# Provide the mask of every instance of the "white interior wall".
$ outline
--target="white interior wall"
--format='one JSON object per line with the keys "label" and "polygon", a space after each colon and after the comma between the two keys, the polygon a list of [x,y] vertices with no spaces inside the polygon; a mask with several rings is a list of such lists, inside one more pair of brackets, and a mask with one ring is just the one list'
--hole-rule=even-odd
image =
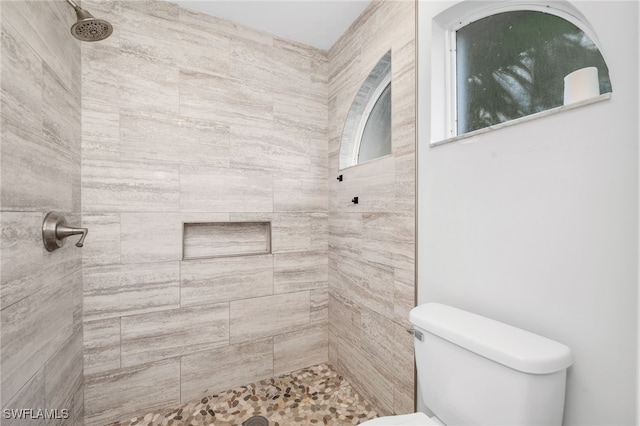
{"label": "white interior wall", "polygon": [[609,100],[434,148],[428,146],[431,133],[431,64],[437,62],[432,53],[432,18],[458,2],[420,1],[419,5],[418,206],[418,302],[439,301],[518,326],[567,344],[573,350],[574,362],[568,373],[565,419],[566,425],[618,425],[635,423],[637,398],[638,277],[638,2],[588,1],[572,2],[597,33],[610,73],[614,96]]}

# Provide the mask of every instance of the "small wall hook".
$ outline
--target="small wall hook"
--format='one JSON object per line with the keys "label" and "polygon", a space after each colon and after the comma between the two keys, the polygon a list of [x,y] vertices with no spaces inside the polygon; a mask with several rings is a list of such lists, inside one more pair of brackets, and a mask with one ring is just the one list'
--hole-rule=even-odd
{"label": "small wall hook", "polygon": [[352,203],[357,204],[359,203],[358,197],[357,196],[352,199]]}
{"label": "small wall hook", "polygon": [[337,179],[338,181],[342,182],[343,180],[343,176],[342,174],[338,176]]}
{"label": "small wall hook", "polygon": [[55,212],[49,212],[45,217],[42,228],[43,242],[46,249],[50,252],[54,251],[64,246],[64,239],[73,235],[81,235],[81,237],[75,245],[78,247],[83,247],[83,243],[88,233],[88,228],[74,228],[66,225],[66,220],[62,214]]}

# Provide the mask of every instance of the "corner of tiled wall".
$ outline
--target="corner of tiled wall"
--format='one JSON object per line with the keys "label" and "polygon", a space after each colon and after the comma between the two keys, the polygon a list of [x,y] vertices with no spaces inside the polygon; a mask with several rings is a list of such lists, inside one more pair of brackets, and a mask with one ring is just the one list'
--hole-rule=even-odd
{"label": "corner of tiled wall", "polygon": [[[415,303],[414,265],[415,229],[415,3],[407,1],[374,1],[329,51],[329,202],[329,359],[373,405],[382,414],[414,412],[414,373],[413,340],[406,330],[409,326],[408,313]],[[392,55],[392,155],[339,171],[338,162],[342,129],[356,92],[378,61],[389,49]],[[355,205],[350,202],[354,196],[359,196],[359,204]],[[334,178],[339,174],[344,175],[341,182]]]}

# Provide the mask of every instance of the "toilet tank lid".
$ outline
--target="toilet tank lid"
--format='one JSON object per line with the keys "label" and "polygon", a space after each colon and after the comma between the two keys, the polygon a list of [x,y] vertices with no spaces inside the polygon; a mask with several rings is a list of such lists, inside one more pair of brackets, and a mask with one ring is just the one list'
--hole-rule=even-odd
{"label": "toilet tank lid", "polygon": [[411,309],[410,320],[416,327],[489,359],[519,371],[534,374],[548,374],[565,369],[573,363],[570,349],[565,345],[552,340],[507,324],[459,309],[439,303],[427,303]]}

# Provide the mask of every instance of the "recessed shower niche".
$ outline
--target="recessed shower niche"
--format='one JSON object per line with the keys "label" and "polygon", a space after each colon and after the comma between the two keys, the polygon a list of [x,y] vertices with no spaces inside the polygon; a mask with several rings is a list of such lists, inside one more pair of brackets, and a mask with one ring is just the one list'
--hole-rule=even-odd
{"label": "recessed shower niche", "polygon": [[344,127],[341,141],[339,163],[339,168],[343,169],[381,157],[391,154],[391,142],[392,138],[391,129],[391,51],[388,51],[377,63],[359,89],[351,105]]}
{"label": "recessed shower niche", "polygon": [[183,260],[223,257],[271,254],[271,222],[209,222],[207,223],[183,223]]}

